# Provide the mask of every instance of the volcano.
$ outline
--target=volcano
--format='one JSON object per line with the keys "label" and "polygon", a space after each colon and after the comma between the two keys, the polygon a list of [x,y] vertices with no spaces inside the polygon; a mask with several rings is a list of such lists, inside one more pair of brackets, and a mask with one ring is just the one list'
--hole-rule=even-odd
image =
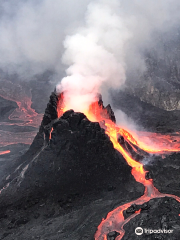
{"label": "volcano", "polygon": [[[180,193],[177,182],[179,166],[178,160],[179,142],[179,135],[158,135],[165,143],[157,146],[147,146],[143,141],[146,137],[142,135],[141,139],[126,129],[119,128],[116,124],[115,115],[110,105],[104,107],[101,95],[97,95],[97,101],[92,103],[86,113],[75,112],[66,106],[63,93],[59,94],[55,91],[51,95],[38,132],[27,152],[17,159],[8,171],[1,183],[0,208],[1,212],[0,216],[1,238],[6,240],[43,239],[51,240],[56,239],[93,239],[100,240],[139,239],[135,232],[136,226],[145,229],[162,229],[171,230],[175,233],[161,233],[157,235],[163,239],[179,239],[180,235],[180,203]],[[155,239],[156,235],[148,232],[142,239]],[[153,135],[159,144],[157,136]],[[147,160],[153,158],[153,162]],[[143,167],[145,160],[147,164]],[[165,171],[170,168],[170,172]]]}

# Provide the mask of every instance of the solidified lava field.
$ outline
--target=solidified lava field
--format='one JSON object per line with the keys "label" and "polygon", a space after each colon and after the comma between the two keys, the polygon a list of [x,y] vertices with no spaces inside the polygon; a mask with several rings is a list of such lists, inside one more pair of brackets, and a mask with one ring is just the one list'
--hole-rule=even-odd
{"label": "solidified lava field", "polygon": [[[38,123],[33,124],[33,117],[39,115],[26,106],[20,121],[7,118],[18,112],[18,107],[15,102],[1,97],[2,103],[0,109],[2,118],[2,140],[8,137],[3,135],[4,131],[10,133],[8,141],[2,142],[0,152],[1,176],[0,215],[0,239],[9,240],[24,240],[37,239],[46,240],[65,239],[69,240],[94,239],[98,240],[139,239],[168,239],[178,240],[180,236],[180,205],[179,201],[180,193],[179,156],[178,151],[165,153],[149,153],[136,144],[132,138],[120,129],[117,142],[122,147],[119,151],[107,131],[108,125],[104,126],[104,122],[90,121],[84,113],[77,113],[72,110],[64,111],[58,111],[58,105],[61,100],[56,93],[52,93],[38,130]],[[165,134],[171,134],[172,145],[167,145],[171,148],[178,146],[178,137],[180,117],[177,112],[165,112],[142,102],[135,98],[121,94],[118,100],[114,100],[119,109],[127,113],[137,123],[141,117],[141,126],[150,131]],[[101,106],[100,116],[113,126],[115,119],[114,114],[110,107],[104,108],[101,98],[97,105],[92,106],[92,112],[97,115],[99,106]],[[139,236],[135,234],[135,230],[138,226],[144,229],[156,229],[173,230],[173,233],[145,234]],[[33,116],[27,121],[24,117],[28,110]],[[162,129],[160,129],[162,114],[164,118]],[[174,121],[165,121],[170,119],[175,116]],[[131,158],[128,163],[126,153]],[[140,167],[144,164],[144,170]],[[13,140],[8,144],[9,139]],[[170,144],[169,140],[165,144]]]}

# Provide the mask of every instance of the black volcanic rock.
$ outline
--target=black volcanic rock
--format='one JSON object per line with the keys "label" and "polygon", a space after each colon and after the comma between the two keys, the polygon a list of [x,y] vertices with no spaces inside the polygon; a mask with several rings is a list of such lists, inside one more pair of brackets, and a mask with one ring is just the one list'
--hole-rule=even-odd
{"label": "black volcanic rock", "polygon": [[[171,198],[166,197],[164,198],[159,198],[153,199],[149,201],[148,208],[141,211],[141,213],[134,218],[132,219],[124,226],[125,234],[122,240],[127,240],[134,239],[132,240],[141,239],[146,239],[151,240],[155,239],[172,240],[178,240],[180,237],[180,219],[179,215],[180,211],[180,204],[176,200]],[[151,233],[145,232],[145,229],[160,230],[158,229],[167,230],[171,230],[174,232],[170,233]],[[137,227],[141,227],[144,231],[142,235],[140,236],[139,236],[135,234],[135,230]]]}
{"label": "black volcanic rock", "polygon": [[121,235],[115,231],[114,232],[110,232],[107,236],[107,240],[115,240],[117,236]]}
{"label": "black volcanic rock", "polygon": [[180,111],[166,111],[162,109],[160,109],[142,101],[137,97],[131,95],[123,91],[119,91],[113,94],[113,107],[119,109],[135,122],[137,126],[141,126],[140,127],[152,132],[168,133],[175,132],[179,132],[180,130]]}
{"label": "black volcanic rock", "polygon": [[7,100],[3,98],[0,95],[0,121],[11,121],[8,118],[9,116],[13,111],[14,110],[16,109],[17,105],[16,103],[9,100]]}
{"label": "black volcanic rock", "polygon": [[[113,145],[109,138],[97,122],[90,122],[83,113],[77,113],[72,110],[67,111],[59,118],[57,118],[57,96],[53,92],[52,94],[39,130],[33,142],[28,151],[17,160],[1,184],[2,191],[0,197],[0,227],[1,231],[0,238],[17,240],[30,239],[35,234],[34,230],[28,232],[32,225],[38,225],[38,232],[45,236],[41,231],[44,226],[38,221],[55,217],[62,219],[58,221],[64,221],[61,214],[67,214],[71,209],[74,218],[76,215],[75,209],[80,208],[78,219],[73,221],[72,226],[67,228],[68,230],[61,234],[63,239],[72,239],[66,235],[72,235],[73,230],[78,222],[83,220],[87,214],[91,215],[92,222],[96,222],[96,226],[91,224],[86,229],[82,228],[79,222],[79,237],[73,235],[73,239],[79,239],[88,233],[88,239],[92,239],[98,225],[103,217],[118,204],[125,201],[135,199],[139,197],[143,194],[144,186],[136,182],[131,174],[131,168],[118,151],[114,149]],[[49,228],[48,236],[55,234],[54,230]],[[92,216],[92,207],[96,208],[96,212]],[[22,226],[24,235],[19,236]],[[108,107],[110,114],[113,115],[110,107]],[[88,205],[85,212],[83,207]],[[96,201],[101,201],[97,206]]]}
{"label": "black volcanic rock", "polygon": [[139,162],[149,157],[149,154],[132,143],[127,139],[125,140],[123,136],[119,134],[118,133],[117,139],[119,143],[123,148],[124,150],[130,154],[133,159]]}
{"label": "black volcanic rock", "polygon": [[[89,121],[83,113],[76,113],[72,110],[65,112],[61,118],[53,122],[53,130],[51,135],[52,137],[48,145],[44,145],[35,156],[31,157],[28,152],[20,159],[21,165],[12,173],[8,179],[4,181],[4,185],[10,183],[9,187],[2,191],[1,200],[5,196],[7,197],[13,194],[15,199],[25,198],[29,198],[29,196],[42,196],[47,197],[51,193],[57,197],[64,194],[69,194],[73,193],[84,194],[87,192],[96,192],[106,190],[113,186],[113,188],[124,188],[124,182],[134,181],[130,173],[130,168],[120,154],[114,148],[112,143],[109,138],[105,133],[105,130],[100,127],[99,123]],[[13,202],[9,198],[10,203]]]}
{"label": "black volcanic rock", "polygon": [[141,210],[141,212],[145,210],[148,210],[150,207],[149,202],[145,202],[145,203],[141,205],[133,204],[128,208],[125,210],[123,212],[124,219],[126,219],[136,212],[137,211]]}
{"label": "black volcanic rock", "polygon": [[180,165],[179,161],[180,157],[180,153],[174,153],[172,154],[162,158],[161,156],[157,156],[152,159],[146,163],[145,168],[149,173],[149,174],[153,180],[154,184],[154,185],[160,192],[165,193],[172,194],[180,197],[180,173],[179,175],[180,169]]}
{"label": "black volcanic rock", "polygon": [[116,123],[116,119],[113,111],[109,103],[106,107],[104,107],[102,99],[102,95],[100,94],[98,94],[98,98],[99,98],[98,104],[100,107],[101,108],[104,110],[106,110],[107,114],[107,115],[104,117],[109,119],[113,121],[112,122]]}
{"label": "black volcanic rock", "polygon": [[[66,111],[58,120],[57,115],[58,96],[54,93],[52,93],[48,104],[38,133],[28,151],[20,158],[15,162],[14,166],[1,184],[1,189],[5,188],[2,192],[0,202],[4,205],[17,203],[23,199],[26,199],[43,197],[47,198],[51,195],[57,199],[62,195],[75,194],[97,193],[100,191],[109,191],[115,189],[119,189],[124,190],[124,181],[128,185],[131,181],[133,186],[136,186],[143,191],[143,186],[135,182],[130,173],[131,169],[118,151],[115,150],[111,141],[97,122],[90,122],[83,113],[76,113],[72,110]],[[110,106],[107,108],[110,116],[114,116]],[[98,104],[104,109],[102,99],[100,99]]]}

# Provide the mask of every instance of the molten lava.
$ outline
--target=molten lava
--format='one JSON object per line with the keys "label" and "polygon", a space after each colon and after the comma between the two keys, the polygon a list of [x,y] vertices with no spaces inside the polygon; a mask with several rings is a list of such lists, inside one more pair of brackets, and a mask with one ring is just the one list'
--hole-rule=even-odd
{"label": "molten lava", "polygon": [[[34,109],[31,108],[32,103],[31,98],[31,92],[29,89],[25,91],[23,87],[16,83],[11,82],[6,80],[0,80],[0,97],[14,102],[17,104],[17,108],[12,111],[6,122],[1,122],[0,125],[3,126],[18,126],[22,127],[27,126],[38,128],[41,122],[42,118],[42,114],[40,114],[36,113]],[[6,146],[8,145],[22,143],[27,144],[31,144],[35,136],[37,131],[36,130],[32,132],[12,132],[8,131],[0,130],[0,146]]]}
{"label": "molten lava", "polygon": [[42,119],[42,114],[40,114],[36,113],[34,109],[31,108],[32,103],[31,98],[32,98],[30,90],[26,91],[23,87],[16,83],[11,82],[6,80],[0,80],[1,87],[0,88],[0,96],[5,99],[8,100],[12,101],[16,103],[18,107],[11,113],[9,117],[8,117],[10,121],[15,121],[14,123],[10,122],[4,122],[0,124],[3,125],[11,125],[26,126],[39,127],[40,123]]}
{"label": "molten lava", "polygon": [[10,153],[10,150],[5,150],[7,151],[0,151],[0,155],[4,155]]}
{"label": "molten lava", "polygon": [[[145,178],[146,172],[143,167],[142,163],[136,161],[129,152],[125,149],[123,147],[118,140],[119,135],[131,145],[134,151],[138,152],[138,149],[141,149],[149,153],[165,154],[180,151],[180,134],[178,133],[171,135],[164,135],[155,133],[137,132],[131,132],[125,129],[120,128],[114,123],[110,117],[106,108],[105,108],[97,101],[90,106],[88,110],[84,113],[90,121],[99,122],[100,126],[105,129],[106,134],[108,135],[114,146],[123,156],[127,162],[132,168],[131,172],[137,182],[142,183],[145,187],[145,191],[143,196],[136,200],[125,204],[117,208],[111,212],[107,215],[106,219],[103,219],[97,230],[95,236],[95,240],[107,240],[107,233],[114,231],[121,233],[115,240],[121,240],[125,233],[123,226],[129,221],[137,215],[140,214],[140,210],[135,213],[125,220],[122,212],[133,204],[138,204],[140,205],[148,201],[153,198],[166,197],[171,197],[175,199],[180,202],[180,198],[173,195],[167,194],[161,194],[153,185],[153,180],[151,179],[148,180]],[[71,108],[65,104],[63,94],[59,98],[58,117],[60,117],[65,111]]]}

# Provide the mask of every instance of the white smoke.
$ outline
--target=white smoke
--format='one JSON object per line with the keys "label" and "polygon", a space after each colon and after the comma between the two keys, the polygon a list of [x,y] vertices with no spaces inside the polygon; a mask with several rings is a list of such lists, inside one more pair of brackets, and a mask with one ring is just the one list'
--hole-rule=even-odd
{"label": "white smoke", "polygon": [[68,106],[77,111],[87,109],[89,104],[93,102],[97,93],[101,92],[101,86],[105,85],[107,89],[112,88],[118,89],[125,81],[126,77],[125,71],[126,65],[124,60],[125,54],[124,49],[125,45],[132,35],[124,24],[123,19],[118,13],[120,6],[117,0],[112,1],[99,1],[89,4],[86,16],[85,26],[77,30],[77,33],[71,36],[67,36],[64,43],[64,46],[66,50],[63,56],[63,63],[69,66],[66,72],[68,76],[62,79],[61,83],[57,87],[57,91],[65,91],[65,100]]}
{"label": "white smoke", "polygon": [[[56,74],[56,84],[62,78],[64,67],[61,61],[62,54],[64,50],[63,45],[63,40],[68,33],[64,43],[65,51],[63,58],[63,64],[68,65],[67,73],[68,79],[62,81],[61,88],[67,89],[67,84],[73,89],[72,85],[77,89],[72,93],[79,95],[79,92],[88,92],[88,97],[84,96],[87,105],[90,99],[94,97],[94,91],[99,91],[107,93],[107,89],[112,87],[117,88],[125,82],[127,69],[130,72],[135,69],[142,72],[146,69],[143,53],[144,49],[150,49],[157,44],[153,39],[154,32],[167,32],[174,26],[179,24],[180,16],[180,2],[177,0],[159,0],[155,1],[149,0],[80,0],[76,1],[68,0],[21,0],[17,1],[9,0],[4,1],[0,0],[0,69],[11,74],[16,73],[20,75],[22,80],[31,77],[36,74],[40,74],[49,69]],[[78,79],[82,84],[80,89],[73,79]]]}
{"label": "white smoke", "polygon": [[[85,25],[77,30],[73,35],[69,35],[65,38],[64,45],[65,51],[61,61],[69,67],[66,69],[67,77],[63,78],[60,84],[57,85],[57,91],[64,91],[67,105],[77,111],[81,111],[87,108],[90,103],[93,102],[97,93],[103,91],[106,95],[110,88],[118,89],[123,85],[126,79],[126,69],[129,67],[143,71],[145,70],[145,62],[142,56],[142,51],[150,46],[153,47],[152,38],[152,34],[156,31],[164,31],[169,29],[175,22],[173,19],[171,22],[171,11],[173,10],[172,5],[172,1],[160,1],[156,4],[149,0],[145,3],[141,0],[128,1],[108,0],[100,0],[89,3],[85,17]],[[180,6],[177,3],[175,7]],[[175,20],[178,20],[176,15]]]}
{"label": "white smoke", "polygon": [[19,75],[22,80],[30,79],[35,75],[44,73],[47,69],[58,73],[58,76],[62,75],[63,68],[61,62],[61,58],[63,51],[63,40],[65,36],[72,27],[77,27],[80,21],[82,23],[86,7],[90,0],[80,0],[76,1],[68,0],[20,0],[16,1],[8,0],[4,1],[0,0],[0,69],[11,74],[15,73]]}

